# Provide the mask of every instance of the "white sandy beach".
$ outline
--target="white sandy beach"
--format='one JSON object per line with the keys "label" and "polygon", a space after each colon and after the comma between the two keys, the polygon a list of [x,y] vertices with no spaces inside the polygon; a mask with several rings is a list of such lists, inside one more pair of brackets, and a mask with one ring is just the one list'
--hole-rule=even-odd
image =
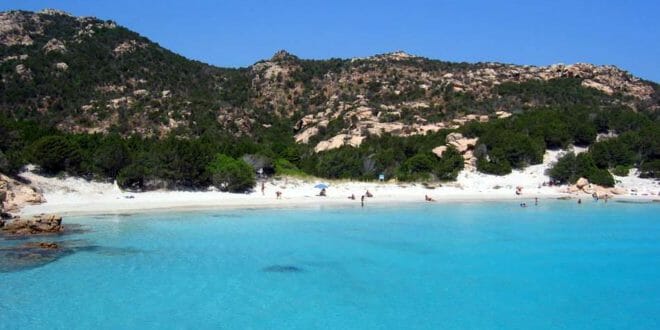
{"label": "white sandy beach", "polygon": [[[505,176],[497,176],[474,172],[462,171],[455,182],[427,186],[419,183],[393,183],[310,180],[291,178],[273,179],[266,181],[264,195],[260,190],[260,183],[251,194],[235,194],[216,191],[157,191],[138,193],[124,192],[114,184],[91,182],[77,178],[47,178],[28,171],[21,175],[43,191],[47,203],[26,206],[22,211],[22,216],[44,213],[57,213],[63,215],[88,214],[126,213],[157,210],[178,209],[250,208],[259,207],[283,207],[360,204],[360,198],[368,189],[375,197],[365,199],[365,205],[419,202],[424,202],[425,194],[439,202],[448,201],[512,200],[531,201],[536,197],[540,199],[567,197],[588,198],[586,194],[567,194],[567,186],[543,186],[549,179],[544,173],[550,164],[556,160],[560,151],[547,151],[542,164],[531,166],[522,171],[517,171]],[[632,174],[627,177],[615,177],[618,187],[625,189],[627,193],[613,198],[632,200],[652,200],[659,199],[660,186],[656,180],[637,178]],[[320,190],[313,187],[320,182],[328,183],[327,197],[317,196]],[[523,187],[521,195],[515,195],[517,186]],[[282,199],[276,199],[276,191],[282,191]],[[354,193],[356,200],[347,199]]]}

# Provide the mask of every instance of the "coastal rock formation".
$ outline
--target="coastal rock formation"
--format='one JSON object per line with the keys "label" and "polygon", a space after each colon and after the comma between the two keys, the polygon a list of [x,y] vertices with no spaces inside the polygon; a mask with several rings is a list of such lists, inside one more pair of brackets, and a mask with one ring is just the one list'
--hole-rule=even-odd
{"label": "coastal rock formation", "polygon": [[39,215],[29,219],[18,218],[11,220],[5,221],[0,229],[3,233],[13,235],[24,235],[45,234],[60,233],[65,229],[62,225],[62,217],[55,215]]}
{"label": "coastal rock formation", "polygon": [[4,175],[0,174],[0,194],[4,194],[3,207],[4,212],[13,213],[17,212],[24,206],[30,204],[39,204],[45,202],[45,200],[41,192],[28,184],[12,179]]}
{"label": "coastal rock formation", "polygon": [[571,193],[583,193],[591,195],[600,198],[612,197],[616,195],[623,195],[628,194],[628,190],[618,187],[605,187],[591,183],[585,178],[582,177],[577,180],[575,184],[568,187],[566,192]]}
{"label": "coastal rock formation", "polygon": [[589,182],[586,178],[582,177],[577,180],[575,185],[578,189],[582,189],[589,185]]}

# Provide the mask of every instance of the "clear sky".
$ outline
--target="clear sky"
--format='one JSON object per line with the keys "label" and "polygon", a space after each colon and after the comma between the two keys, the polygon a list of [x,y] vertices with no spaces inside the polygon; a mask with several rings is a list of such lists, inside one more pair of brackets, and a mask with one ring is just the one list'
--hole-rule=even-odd
{"label": "clear sky", "polygon": [[276,50],[285,49],[302,58],[358,57],[399,50],[426,57],[454,61],[495,61],[509,63],[543,65],[555,63],[588,62],[598,64],[614,64],[643,78],[660,82],[660,0],[604,0],[490,1],[486,0],[458,1],[382,0],[378,1],[346,0],[263,1],[245,0],[206,1],[132,0],[2,0],[0,10],[58,8],[74,14],[113,20],[186,57],[221,66],[247,66],[260,59],[269,58]]}

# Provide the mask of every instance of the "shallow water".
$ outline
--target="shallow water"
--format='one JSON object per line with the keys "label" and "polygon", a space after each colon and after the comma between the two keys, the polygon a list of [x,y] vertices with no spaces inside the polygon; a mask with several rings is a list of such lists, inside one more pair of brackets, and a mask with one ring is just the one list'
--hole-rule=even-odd
{"label": "shallow water", "polygon": [[[68,218],[64,221],[82,224],[91,231],[53,238],[75,251],[47,263],[0,273],[0,329],[118,329],[207,328],[240,329],[462,329],[481,328],[660,329],[660,204],[586,203],[578,205],[573,201],[552,201],[520,208],[515,202],[428,204],[357,208],[324,208],[297,210],[244,210],[166,213]],[[0,240],[0,247],[16,246],[22,242]]]}

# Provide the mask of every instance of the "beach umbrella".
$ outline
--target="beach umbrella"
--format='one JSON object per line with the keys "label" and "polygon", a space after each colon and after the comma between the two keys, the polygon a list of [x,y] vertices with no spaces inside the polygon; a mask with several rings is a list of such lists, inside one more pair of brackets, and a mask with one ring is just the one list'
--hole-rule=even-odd
{"label": "beach umbrella", "polygon": [[315,184],[314,188],[323,189],[325,189],[329,187],[330,186],[324,183],[320,183],[316,185]]}

